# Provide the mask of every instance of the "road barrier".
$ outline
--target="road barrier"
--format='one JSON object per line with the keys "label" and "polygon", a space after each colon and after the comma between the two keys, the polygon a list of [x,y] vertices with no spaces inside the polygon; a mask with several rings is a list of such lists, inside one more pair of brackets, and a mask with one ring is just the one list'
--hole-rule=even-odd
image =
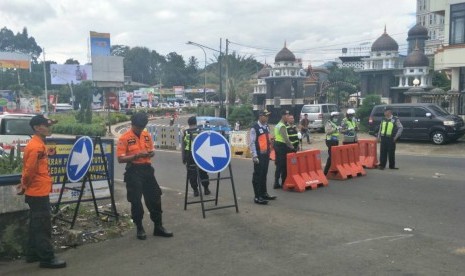
{"label": "road barrier", "polygon": [[333,179],[344,180],[351,177],[355,177],[359,176],[366,175],[366,172],[363,167],[360,161],[360,157],[359,148],[358,144],[347,144],[349,145],[335,146],[331,147],[331,166],[328,172],[327,176],[329,179]]}
{"label": "road barrier", "polygon": [[247,131],[231,131],[230,134],[229,138],[231,147],[231,153],[233,157],[237,157],[237,156],[250,158],[251,156],[251,152],[249,146],[249,132]]}
{"label": "road barrier", "polygon": [[377,140],[373,139],[364,139],[358,141],[359,148],[360,154],[360,161],[361,165],[365,168],[376,168],[378,163],[377,154]]}
{"label": "road barrier", "polygon": [[287,177],[282,188],[285,190],[294,190],[300,192],[304,192],[307,188],[316,189],[319,185],[328,186],[328,181],[322,170],[320,150],[308,150],[295,153],[291,153],[287,154]]}
{"label": "road barrier", "polygon": [[179,150],[181,149],[182,129],[177,125],[172,126],[162,125],[148,125],[147,130],[150,134],[154,142],[155,148],[166,149]]}

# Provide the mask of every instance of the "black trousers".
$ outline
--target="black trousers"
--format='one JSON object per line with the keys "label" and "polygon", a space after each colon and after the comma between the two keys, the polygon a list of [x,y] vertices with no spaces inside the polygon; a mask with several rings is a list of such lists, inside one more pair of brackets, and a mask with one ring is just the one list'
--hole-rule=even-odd
{"label": "black trousers", "polygon": [[395,157],[396,143],[394,142],[393,137],[391,137],[381,136],[380,153],[380,164],[379,166],[384,168],[386,165],[388,157],[389,159],[389,168],[395,168]]}
{"label": "black trousers", "polygon": [[326,144],[328,149],[328,156],[326,164],[324,170],[324,171],[325,176],[328,172],[331,166],[331,147],[334,146],[338,146],[338,141],[330,140],[326,140]]}
{"label": "black trousers", "polygon": [[[187,172],[187,177],[193,190],[197,190],[198,189],[197,176],[197,166],[195,163],[191,164],[190,165],[189,162],[186,164]],[[209,179],[208,173],[203,170],[199,168],[199,174],[201,181],[202,185],[204,188],[208,188],[209,184],[208,178]]]}
{"label": "black trousers", "polygon": [[[275,155],[275,162],[276,166],[275,177],[275,184],[279,184],[281,185],[284,183],[287,176],[287,153],[290,151],[285,143],[276,142],[274,143]],[[279,179],[281,179],[281,182],[279,182]]]}
{"label": "black trousers", "polygon": [[254,192],[255,197],[258,197],[263,196],[267,194],[267,178],[269,163],[269,155],[267,154],[261,154],[259,153],[257,157],[258,157],[259,162],[258,164],[254,164],[254,168],[252,181]]}
{"label": "black trousers", "polygon": [[155,177],[154,172],[154,168],[149,164],[143,165],[132,165],[127,168],[124,176],[124,180],[126,183],[127,195],[127,199],[131,204],[131,215],[133,220],[136,225],[141,225],[144,213],[144,211],[141,200],[143,194],[145,205],[150,213],[150,217],[156,226],[162,226],[161,190]]}
{"label": "black trousers", "polygon": [[48,261],[54,259],[54,254],[51,236],[52,229],[51,220],[51,212],[49,196],[36,197],[34,196],[26,196],[24,201],[28,204],[30,209],[29,214],[29,236],[27,245],[26,256],[30,258],[34,258],[38,257],[41,261]]}

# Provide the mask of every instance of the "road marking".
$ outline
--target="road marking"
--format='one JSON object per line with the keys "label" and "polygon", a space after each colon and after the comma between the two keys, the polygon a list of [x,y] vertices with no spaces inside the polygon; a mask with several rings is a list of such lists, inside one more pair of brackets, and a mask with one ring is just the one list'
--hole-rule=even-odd
{"label": "road marking", "polygon": [[402,235],[388,236],[384,236],[362,240],[355,241],[344,244],[346,245],[350,245],[357,244],[365,242],[375,241],[376,240],[389,239],[390,242],[402,239],[409,238],[415,236],[412,234],[400,234]]}
{"label": "road marking", "polygon": [[[180,190],[167,187],[164,186],[160,186],[161,189],[171,191],[179,192],[183,192],[185,191]],[[122,179],[116,179],[115,177],[114,181],[120,182],[124,182],[124,180]]]}

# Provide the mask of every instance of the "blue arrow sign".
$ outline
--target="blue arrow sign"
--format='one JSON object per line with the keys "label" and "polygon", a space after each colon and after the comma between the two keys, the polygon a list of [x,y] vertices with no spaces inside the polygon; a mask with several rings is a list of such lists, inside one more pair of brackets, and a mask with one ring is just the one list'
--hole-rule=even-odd
{"label": "blue arrow sign", "polygon": [[76,182],[80,180],[87,172],[92,162],[94,148],[93,143],[91,138],[87,136],[83,136],[78,139],[74,144],[72,148],[68,157],[68,161],[66,166],[68,179],[72,182]]}
{"label": "blue arrow sign", "polygon": [[231,160],[231,152],[230,145],[224,136],[219,133],[215,131],[205,131],[196,136],[193,141],[192,148],[192,152],[193,158],[198,167],[209,173],[215,173],[223,171],[229,164]]}

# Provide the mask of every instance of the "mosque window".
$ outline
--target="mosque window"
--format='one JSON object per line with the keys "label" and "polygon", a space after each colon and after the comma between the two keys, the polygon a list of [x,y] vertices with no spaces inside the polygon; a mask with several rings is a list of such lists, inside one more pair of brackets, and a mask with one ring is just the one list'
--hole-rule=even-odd
{"label": "mosque window", "polygon": [[423,72],[423,69],[419,69],[419,72]]}
{"label": "mosque window", "polygon": [[414,73],[414,69],[410,69],[409,71],[410,73]]}

